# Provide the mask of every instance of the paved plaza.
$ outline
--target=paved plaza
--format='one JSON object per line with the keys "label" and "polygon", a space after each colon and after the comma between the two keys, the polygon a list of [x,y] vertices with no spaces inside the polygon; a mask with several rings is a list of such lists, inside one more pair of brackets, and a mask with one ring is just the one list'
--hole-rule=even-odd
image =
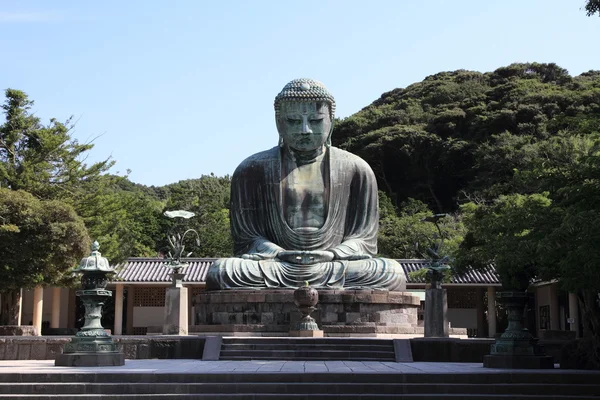
{"label": "paved plaza", "polygon": [[0,361],[0,374],[5,373],[43,374],[56,373],[110,373],[119,372],[126,373],[171,374],[175,373],[180,374],[196,373],[200,374],[221,373],[355,373],[366,374],[376,373],[445,374],[480,374],[504,372],[517,373],[565,374],[583,372],[600,376],[600,371],[561,370],[557,368],[553,370],[511,370],[484,368],[481,363],[448,363],[414,362],[410,363],[355,361],[209,361],[183,359],[175,360],[126,360],[125,366],[113,367],[56,367],[53,360],[22,360]]}

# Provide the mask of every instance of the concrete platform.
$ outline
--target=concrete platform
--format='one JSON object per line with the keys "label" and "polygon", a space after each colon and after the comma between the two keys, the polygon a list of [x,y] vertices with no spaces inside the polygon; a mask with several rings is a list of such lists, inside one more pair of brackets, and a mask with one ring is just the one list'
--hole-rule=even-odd
{"label": "concrete platform", "polygon": [[[239,372],[250,373],[316,373],[334,373],[367,374],[379,373],[416,374],[482,374],[507,373],[507,369],[484,368],[481,363],[441,363],[419,362],[404,363],[388,362],[353,361],[207,361],[186,359],[170,360],[126,360],[124,366],[97,367],[63,367],[55,366],[53,360],[22,360],[0,361],[0,375],[8,373],[13,374],[55,374],[90,373],[94,374],[115,373],[166,374],[190,374],[233,373]],[[580,374],[590,375],[590,379],[595,381],[600,379],[600,371],[568,370],[561,370],[557,364],[555,369],[549,370],[516,369],[510,370],[510,374],[540,374],[551,375]]]}
{"label": "concrete platform", "polygon": [[389,399],[416,400],[432,399],[447,400],[459,398],[463,400],[600,400],[600,371],[554,370],[501,370],[483,367],[481,363],[439,363],[417,362],[408,363],[352,361],[209,361],[181,359],[177,360],[127,360],[123,367],[57,367],[49,360],[0,361],[0,399],[32,398],[52,400],[133,399],[163,400],[196,399],[239,399],[316,400],[338,398],[362,400]]}

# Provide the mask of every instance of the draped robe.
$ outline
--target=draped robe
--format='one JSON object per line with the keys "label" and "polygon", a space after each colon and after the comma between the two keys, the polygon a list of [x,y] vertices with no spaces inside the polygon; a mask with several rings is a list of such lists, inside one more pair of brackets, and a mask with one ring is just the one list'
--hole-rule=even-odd
{"label": "draped robe", "polygon": [[[282,205],[281,158],[281,147],[275,147],[249,157],[238,166],[232,178],[230,216],[235,258],[218,259],[209,269],[206,281],[208,290],[230,289],[296,288],[308,281],[311,286],[325,288],[375,288],[404,291],[406,280],[403,269],[395,260],[376,258],[378,221],[378,196],[376,180],[370,166],[359,157],[335,147],[328,148],[325,157],[329,177],[326,219],[322,227],[314,230],[294,230],[286,222]],[[295,264],[277,259],[277,253],[284,250],[328,250],[335,254],[334,260],[306,265]],[[242,255],[251,255],[259,260],[243,259]]]}

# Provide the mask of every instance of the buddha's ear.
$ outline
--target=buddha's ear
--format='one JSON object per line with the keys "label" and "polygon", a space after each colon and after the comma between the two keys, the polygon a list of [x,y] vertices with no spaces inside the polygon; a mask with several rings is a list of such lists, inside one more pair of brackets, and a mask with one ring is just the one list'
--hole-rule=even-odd
{"label": "buddha's ear", "polygon": [[331,121],[331,126],[329,134],[326,141],[326,145],[327,147],[331,147],[332,142],[331,141],[333,130],[334,130],[335,120],[332,115],[331,117],[330,115]]}
{"label": "buddha's ear", "polygon": [[283,128],[282,124],[283,122],[279,114],[276,114],[276,127],[278,132],[279,138],[279,146],[282,147],[283,145],[283,139],[281,135],[281,132]]}

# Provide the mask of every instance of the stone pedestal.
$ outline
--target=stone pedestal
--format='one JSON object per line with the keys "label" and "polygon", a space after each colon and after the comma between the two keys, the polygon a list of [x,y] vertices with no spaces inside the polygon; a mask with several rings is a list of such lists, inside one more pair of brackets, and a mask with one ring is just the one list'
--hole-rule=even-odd
{"label": "stone pedestal", "polygon": [[182,335],[188,335],[188,289],[184,287],[170,287],[166,289],[165,304],[165,313],[163,329],[163,334]]}
{"label": "stone pedestal", "polygon": [[125,362],[124,353],[120,351],[118,347],[111,337],[74,337],[71,342],[66,344],[64,349],[64,353],[57,356],[55,362],[55,366],[83,367],[108,366],[122,366]]}
{"label": "stone pedestal", "polygon": [[524,307],[528,300],[528,293],[520,291],[507,291],[498,293],[498,300],[507,310],[507,315],[509,323],[507,328],[500,338],[496,339],[495,343],[491,345],[491,350],[490,355],[484,356],[483,365],[489,368],[530,369],[545,369],[554,368],[554,360],[552,356],[547,356],[542,346],[537,344],[537,339],[534,339],[527,329],[523,329],[523,323]]}
{"label": "stone pedestal", "polygon": [[[319,307],[312,315],[325,336],[350,337],[354,336],[385,337],[404,334],[419,335],[417,324],[417,311],[420,304],[419,298],[407,292],[391,292],[383,290],[327,290],[319,289]],[[290,326],[294,327],[301,317],[294,303],[294,290],[229,290],[204,292],[194,298],[197,325],[193,327],[194,334],[205,334],[233,336],[291,336],[295,330],[290,331]]]}
{"label": "stone pedestal", "polygon": [[447,293],[446,289],[433,288],[435,289],[426,289],[424,322],[424,337],[449,337],[449,327],[447,313],[448,309],[447,302]]}

